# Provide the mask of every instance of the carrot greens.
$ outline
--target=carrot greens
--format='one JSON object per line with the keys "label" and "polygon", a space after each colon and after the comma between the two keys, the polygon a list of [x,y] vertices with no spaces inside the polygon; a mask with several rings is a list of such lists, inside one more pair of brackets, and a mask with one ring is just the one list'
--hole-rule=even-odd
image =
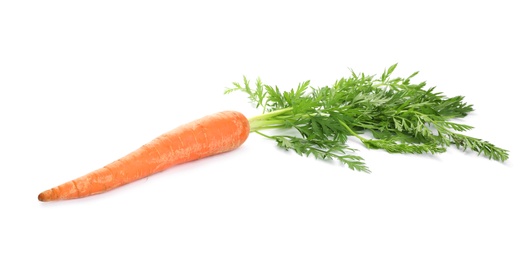
{"label": "carrot greens", "polygon": [[[498,147],[489,142],[462,134],[474,127],[452,121],[453,119],[466,117],[473,110],[472,105],[465,103],[463,96],[447,97],[433,87],[427,88],[425,82],[413,83],[412,78],[416,76],[416,72],[405,78],[391,76],[397,65],[396,63],[385,70],[380,77],[351,71],[351,76],[336,81],[332,86],[318,87],[310,87],[310,81],[301,82],[296,88],[289,91],[281,91],[278,87],[265,84],[259,78],[253,87],[245,76],[242,83],[233,83],[233,87],[227,89],[225,93],[240,91],[246,93],[250,101],[258,108],[262,108],[262,114],[249,119],[250,131],[276,141],[278,146],[287,150],[293,150],[298,154],[326,160],[335,159],[354,170],[369,172],[361,157],[356,154],[356,149],[348,146],[348,136],[357,139],[368,149],[382,149],[391,153],[442,153],[451,145],[464,150],[471,150],[490,159],[501,161],[507,160],[509,155],[507,150]],[[298,134],[267,134],[263,131],[272,129],[296,129]]]}

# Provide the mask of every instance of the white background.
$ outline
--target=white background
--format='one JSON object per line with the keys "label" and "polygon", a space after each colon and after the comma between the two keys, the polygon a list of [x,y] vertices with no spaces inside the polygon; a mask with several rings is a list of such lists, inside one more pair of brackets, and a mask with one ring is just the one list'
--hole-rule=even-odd
{"label": "white background", "polygon": [[[1,1],[0,13],[0,259],[265,259],[532,259],[531,166],[526,150],[531,145],[528,133],[531,61],[530,10],[524,1],[321,1],[265,1],[261,3],[250,1],[131,1]],[[477,127],[467,133],[510,150],[510,159],[504,164],[456,150],[436,156],[391,155],[378,151],[370,151],[353,142],[373,172],[369,174],[351,171],[347,168],[280,151],[273,142],[254,134],[235,151],[177,167],[104,194],[83,199],[44,204],[37,200],[38,193],[105,165],[180,124],[221,110],[235,109],[250,117],[261,112],[252,108],[243,94],[223,95],[224,89],[245,76],[287,89],[309,78],[313,86],[331,85],[337,78],[349,76],[349,69],[376,75],[393,63],[399,63],[395,76],[407,76],[419,70],[418,78],[450,96],[463,94],[476,111],[460,122]]]}

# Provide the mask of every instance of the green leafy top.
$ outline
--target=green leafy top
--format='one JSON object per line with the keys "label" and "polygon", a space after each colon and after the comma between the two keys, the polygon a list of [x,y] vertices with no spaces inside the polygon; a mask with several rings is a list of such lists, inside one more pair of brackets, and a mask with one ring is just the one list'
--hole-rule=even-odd
{"label": "green leafy top", "polygon": [[[391,76],[397,65],[395,64],[385,70],[380,77],[351,71],[351,76],[337,81],[331,86],[315,88],[310,86],[310,81],[306,81],[289,91],[282,91],[277,87],[264,84],[260,79],[256,80],[255,86],[251,87],[248,79],[244,77],[243,84],[233,83],[234,87],[226,89],[225,94],[236,91],[245,92],[253,104],[258,108],[262,108],[262,114],[249,119],[251,131],[273,140],[282,148],[292,150],[301,155],[312,155],[319,159],[335,159],[345,164],[352,169],[369,172],[361,157],[354,154],[356,150],[347,145],[348,136],[356,137],[365,147],[372,149],[382,149],[392,153],[438,153],[445,152],[447,147],[453,145],[464,150],[472,150],[490,159],[501,161],[508,160],[508,150],[497,147],[489,142],[460,133],[474,128],[450,120],[464,117],[474,109],[463,101],[464,96],[447,97],[440,92],[436,92],[434,87],[426,88],[425,82],[415,84],[410,82],[417,72],[405,78]],[[267,129],[295,129],[300,133],[296,135],[277,134],[271,136],[262,132]]]}

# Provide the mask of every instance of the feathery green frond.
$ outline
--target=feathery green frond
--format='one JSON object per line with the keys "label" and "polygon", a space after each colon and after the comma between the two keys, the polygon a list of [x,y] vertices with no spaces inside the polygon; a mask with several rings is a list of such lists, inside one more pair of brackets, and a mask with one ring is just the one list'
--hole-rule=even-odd
{"label": "feathery green frond", "polygon": [[[356,138],[368,149],[382,149],[391,153],[443,153],[451,144],[461,149],[474,151],[490,159],[505,161],[509,156],[508,151],[483,140],[467,136],[461,133],[474,128],[451,120],[467,116],[473,109],[472,105],[466,103],[463,96],[446,97],[442,92],[436,92],[435,87],[426,88],[426,82],[413,83],[412,79],[419,73],[415,72],[406,78],[391,77],[398,64],[394,64],[388,68],[378,77],[352,71],[350,77],[338,79],[332,86],[312,87],[309,80],[302,82],[294,89],[287,91],[263,83],[259,77],[253,89],[245,76],[242,84],[234,83],[232,88],[227,89],[225,93],[240,91],[246,93],[251,103],[258,108],[262,108],[263,114],[249,119],[252,131],[276,141],[278,146],[284,149],[293,151],[300,155],[311,156],[325,160],[337,160],[352,169],[369,172],[361,157],[355,155],[356,150],[347,145],[348,137]],[[294,128],[300,134],[296,136],[280,135],[265,135],[262,130]],[[372,138],[366,138],[364,134],[370,134]]]}

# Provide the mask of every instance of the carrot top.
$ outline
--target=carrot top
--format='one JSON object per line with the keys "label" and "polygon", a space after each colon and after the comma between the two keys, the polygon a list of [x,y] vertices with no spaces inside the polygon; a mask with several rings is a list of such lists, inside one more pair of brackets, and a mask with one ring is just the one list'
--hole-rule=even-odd
{"label": "carrot top", "polygon": [[[317,158],[326,160],[335,159],[345,164],[352,169],[369,172],[361,157],[355,154],[356,150],[347,144],[348,137],[353,136],[369,149],[382,149],[392,153],[442,153],[451,145],[464,150],[472,150],[490,159],[505,161],[509,156],[508,151],[498,147],[487,141],[465,135],[461,133],[474,127],[454,122],[453,119],[465,117],[473,110],[472,105],[465,103],[463,96],[447,97],[440,92],[435,92],[435,87],[425,88],[425,82],[417,83],[410,82],[417,72],[405,78],[390,76],[398,64],[394,64],[385,70],[380,77],[351,71],[351,76],[337,81],[331,86],[313,88],[308,81],[300,83],[298,87],[289,91],[280,91],[278,87],[264,84],[260,78],[256,80],[255,87],[251,86],[249,80],[244,76],[243,84],[233,83],[233,87],[226,89],[225,94],[237,91],[246,93],[254,106],[262,109],[263,114],[250,118],[250,131],[276,141],[277,145],[287,150],[292,150],[301,155],[312,155]],[[269,129],[297,129],[298,135],[277,134],[271,135],[263,132]]]}

